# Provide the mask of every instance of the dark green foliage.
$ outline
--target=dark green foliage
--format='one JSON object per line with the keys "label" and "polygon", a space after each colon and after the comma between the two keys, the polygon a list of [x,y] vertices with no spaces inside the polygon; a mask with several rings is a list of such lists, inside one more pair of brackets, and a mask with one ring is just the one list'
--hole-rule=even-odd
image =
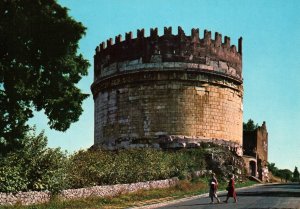
{"label": "dark green foliage", "polygon": [[278,170],[277,176],[281,178],[282,179],[283,179],[287,182],[291,180],[292,180],[292,173],[293,175],[292,171],[291,171],[288,169],[282,169]]}
{"label": "dark green foliage", "polygon": [[[293,180],[293,172],[288,169],[278,169],[275,165],[275,163],[268,163],[268,170],[272,172],[273,175],[278,177],[282,179],[280,180],[285,180],[286,182],[289,181]],[[296,166],[295,170],[297,168]]]}
{"label": "dark green foliage", "polygon": [[203,150],[201,149],[174,151],[170,152],[151,149],[133,149],[131,150],[121,150],[117,152],[99,151],[80,151],[71,156],[68,171],[69,186],[72,188],[87,187],[87,186],[108,184],[127,183],[164,179],[177,176],[183,176],[191,171],[205,169],[206,165],[203,155]]}
{"label": "dark green foliage", "polygon": [[299,180],[299,172],[297,167],[295,167],[293,174],[293,179],[291,179],[295,182],[299,182],[300,178]]}
{"label": "dark green foliage", "polygon": [[243,131],[252,131],[256,130],[259,126],[257,123],[256,125],[252,119],[250,119],[246,122],[248,123],[243,122]]}
{"label": "dark green foliage", "polygon": [[268,170],[272,172],[272,174],[276,176],[276,175],[278,171],[278,169],[275,165],[275,163],[270,163],[268,162],[267,166],[268,164]]}
{"label": "dark green foliage", "polygon": [[34,190],[49,190],[55,193],[66,187],[65,185],[66,171],[65,172],[67,158],[65,154],[58,149],[47,148],[47,139],[42,133],[36,136],[35,134],[27,135],[21,143],[24,148],[7,153],[7,155],[0,157],[0,192],[12,192]]}
{"label": "dark green foliage", "polygon": [[0,153],[20,145],[20,139],[24,138],[29,128],[26,123],[29,118],[33,117],[33,110],[41,111],[43,109],[49,120],[48,125],[52,128],[60,131],[64,131],[68,129],[71,123],[77,121],[82,112],[81,102],[88,96],[80,91],[75,85],[81,80],[82,76],[87,75],[88,61],[83,58],[81,54],[77,54],[78,42],[85,33],[85,27],[80,23],[68,16],[67,9],[62,7],[53,0],[5,0],[0,2],[0,118]]}

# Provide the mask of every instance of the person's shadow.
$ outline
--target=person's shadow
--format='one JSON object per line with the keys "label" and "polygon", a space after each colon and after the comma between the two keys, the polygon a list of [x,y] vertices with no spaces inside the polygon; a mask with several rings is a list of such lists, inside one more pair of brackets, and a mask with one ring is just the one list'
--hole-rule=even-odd
{"label": "person's shadow", "polygon": [[213,203],[215,204],[207,203],[203,203],[189,204],[182,205],[176,206],[172,206],[175,207],[179,207],[177,208],[182,207],[187,207],[191,206],[189,207],[196,206],[210,205],[214,206],[212,205],[220,205],[225,203],[223,202],[219,202],[221,203]]}

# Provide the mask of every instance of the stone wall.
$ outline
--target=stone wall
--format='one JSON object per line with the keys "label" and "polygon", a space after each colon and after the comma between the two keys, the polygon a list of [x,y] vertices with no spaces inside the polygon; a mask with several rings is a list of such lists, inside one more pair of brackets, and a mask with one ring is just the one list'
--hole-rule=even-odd
{"label": "stone wall", "polygon": [[256,129],[252,131],[244,131],[243,134],[243,140],[244,154],[253,157],[256,161],[256,168],[258,175],[256,174],[254,175],[264,181],[268,178],[266,176],[265,178],[265,173],[268,173],[267,169],[268,155],[268,134],[266,124],[264,121],[263,124]]}
{"label": "stone wall", "polygon": [[258,127],[257,132],[257,152],[259,160],[261,160],[261,166],[263,167],[267,166],[268,158],[268,134],[265,121],[260,127]]}
{"label": "stone wall", "polygon": [[[153,139],[150,144],[159,146],[161,136],[185,136],[186,138],[203,139],[218,139],[242,144],[242,89],[233,83],[225,82],[212,75],[208,76],[194,74],[190,74],[186,72],[159,72],[155,73],[148,73],[152,80],[145,81],[134,77],[141,82],[135,83],[126,82],[126,76],[123,77],[123,83],[116,86],[111,85],[109,89],[102,89],[95,98],[95,144],[110,146],[119,146],[124,148],[126,146],[126,139],[141,140]],[[169,79],[167,82],[163,79],[165,76]],[[146,74],[140,74],[141,78]],[[121,140],[120,145],[118,140]]]}
{"label": "stone wall", "polygon": [[50,192],[42,192],[33,191],[29,192],[19,192],[15,194],[9,193],[0,193],[0,205],[13,205],[17,204],[28,205],[39,203],[44,203],[49,201],[51,197],[51,196]]}
{"label": "stone wall", "polygon": [[[122,184],[103,186],[96,186],[87,188],[73,189],[63,190],[59,196],[61,198],[65,200],[90,197],[96,196],[99,197],[110,197],[115,196],[126,193],[135,192],[139,190],[147,190],[157,188],[166,188],[174,186],[178,183],[178,178],[173,178],[171,179],[162,180],[154,181],[143,182],[128,184]],[[50,200],[51,196],[50,192],[40,192],[35,191],[31,192],[19,192],[15,194],[9,193],[8,194],[4,193],[0,193],[0,205],[12,205],[17,204],[28,205],[47,202]]]}
{"label": "stone wall", "polygon": [[103,76],[102,71],[113,63],[116,67],[113,69],[123,68],[125,62],[140,60],[144,63],[179,62],[188,63],[207,64],[214,69],[215,61],[218,63],[218,69],[222,64],[221,68],[232,68],[236,71],[234,76],[240,80],[242,77],[242,38],[239,38],[238,43],[238,51],[235,45],[231,45],[230,37],[225,36],[223,42],[222,35],[216,32],[213,40],[210,31],[205,30],[202,38],[199,29],[192,29],[190,36],[186,35],[182,28],[178,26],[178,34],[172,34],[172,27],[166,28],[165,26],[163,35],[159,36],[157,28],[150,31],[150,36],[145,37],[144,30],[137,30],[137,37],[133,39],[132,32],[126,33],[125,40],[123,40],[121,35],[116,36],[114,44],[112,39],[107,40],[107,42],[102,42],[96,49],[94,68],[95,69],[94,73],[95,77]]}

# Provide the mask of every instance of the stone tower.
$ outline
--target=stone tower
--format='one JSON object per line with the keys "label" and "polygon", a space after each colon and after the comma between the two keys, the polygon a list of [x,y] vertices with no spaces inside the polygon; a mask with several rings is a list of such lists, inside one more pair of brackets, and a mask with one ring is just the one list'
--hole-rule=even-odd
{"label": "stone tower", "polygon": [[211,38],[211,32],[204,29],[204,37],[200,38],[198,29],[192,29],[190,37],[179,26],[177,35],[172,34],[172,27],[165,28],[163,35],[159,36],[157,28],[150,30],[150,36],[145,38],[144,29],[137,31],[137,37],[133,38],[131,32],[126,33],[124,41],[120,35],[115,37],[115,42],[111,39],[97,47],[94,59],[94,82],[91,87],[95,106],[95,119],[94,146],[109,149],[137,147],[154,147],[169,148],[198,146],[202,142],[214,142],[228,146],[238,151],[242,144],[243,89],[242,68],[242,37],[238,41],[238,49],[230,43],[230,38],[226,36],[222,42],[222,34],[216,33],[214,39]]}

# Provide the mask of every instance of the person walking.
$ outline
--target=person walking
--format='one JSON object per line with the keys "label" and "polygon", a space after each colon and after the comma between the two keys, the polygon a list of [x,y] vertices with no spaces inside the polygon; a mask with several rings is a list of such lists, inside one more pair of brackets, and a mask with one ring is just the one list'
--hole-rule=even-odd
{"label": "person walking", "polygon": [[210,188],[209,195],[210,199],[211,197],[211,204],[215,203],[214,202],[214,198],[216,198],[218,203],[220,203],[220,199],[218,198],[217,193],[218,182],[216,177],[214,173],[213,172],[212,177],[209,183]]}
{"label": "person walking", "polygon": [[233,173],[230,177],[228,185],[226,189],[228,191],[227,195],[227,199],[223,202],[228,203],[228,201],[229,197],[233,197],[234,199],[235,204],[237,202],[237,198],[235,190],[235,188],[234,184],[235,184],[234,180],[234,176]]}

